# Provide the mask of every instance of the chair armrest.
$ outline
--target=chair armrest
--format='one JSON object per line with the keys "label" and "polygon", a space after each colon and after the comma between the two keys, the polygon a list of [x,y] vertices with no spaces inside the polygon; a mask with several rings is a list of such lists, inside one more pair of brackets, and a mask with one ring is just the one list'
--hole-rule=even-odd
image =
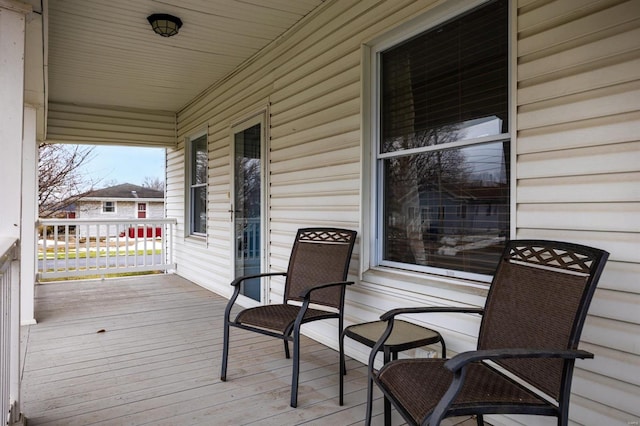
{"label": "chair armrest", "polygon": [[288,274],[285,272],[272,272],[270,273],[263,273],[251,275],[247,275],[239,277],[233,280],[230,284],[230,285],[235,287],[237,286],[243,281],[250,279],[263,277],[270,276],[285,276]]}
{"label": "chair armrest", "polygon": [[301,291],[299,297],[303,298],[302,304],[295,321],[293,325],[294,334],[298,334],[301,326],[303,322],[304,317],[311,302],[311,296],[312,292],[318,290],[330,287],[339,286],[343,286],[343,292],[345,287],[354,283],[353,281],[340,281],[336,282],[322,283],[310,286]]}
{"label": "chair armrest", "polygon": [[303,290],[299,295],[300,298],[306,299],[310,298],[312,292],[318,290],[325,288],[336,286],[342,286],[351,285],[355,283],[352,281],[341,281],[337,282],[323,283],[308,287]]}
{"label": "chair armrest", "polygon": [[562,350],[540,349],[495,349],[470,351],[461,353],[448,360],[444,365],[448,369],[454,372],[459,370],[471,362],[483,360],[492,360],[514,358],[546,358],[581,359],[592,358],[595,356],[591,353],[583,350]]}
{"label": "chair armrest", "polygon": [[492,360],[512,358],[563,358],[567,359],[586,358],[593,358],[593,354],[582,350],[563,350],[541,349],[513,349],[497,349],[470,351],[461,353],[445,362],[444,366],[454,373],[452,382],[449,387],[432,412],[429,418],[429,424],[440,424],[440,421],[444,418],[447,411],[462,388],[465,380],[467,368],[464,368],[472,362],[483,360]]}
{"label": "chair armrest", "polygon": [[229,323],[230,318],[230,314],[233,306],[238,297],[241,288],[239,284],[244,281],[250,279],[254,278],[258,278],[268,276],[275,276],[280,275],[285,276],[288,274],[285,272],[274,272],[270,273],[264,273],[252,275],[247,275],[239,277],[233,280],[230,284],[234,289],[233,293],[229,300],[225,309],[224,320]]}
{"label": "chair armrest", "polygon": [[411,307],[407,308],[398,308],[390,310],[380,316],[380,320],[386,321],[398,315],[403,314],[433,313],[472,313],[483,314],[484,310],[483,308],[459,307]]}

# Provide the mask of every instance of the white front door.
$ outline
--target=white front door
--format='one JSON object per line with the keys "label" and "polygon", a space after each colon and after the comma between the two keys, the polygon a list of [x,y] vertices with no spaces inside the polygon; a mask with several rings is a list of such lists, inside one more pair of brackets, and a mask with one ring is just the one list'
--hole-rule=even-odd
{"label": "white front door", "polygon": [[[246,275],[257,274],[263,271],[265,244],[264,232],[265,226],[264,213],[265,187],[264,183],[265,165],[265,136],[264,115],[261,114],[234,127],[232,144],[234,176],[233,189],[233,225],[234,233],[233,238],[235,263],[234,268],[235,277]],[[264,290],[261,279],[254,279],[243,282],[240,293],[247,298],[249,303],[261,303],[264,299]]]}

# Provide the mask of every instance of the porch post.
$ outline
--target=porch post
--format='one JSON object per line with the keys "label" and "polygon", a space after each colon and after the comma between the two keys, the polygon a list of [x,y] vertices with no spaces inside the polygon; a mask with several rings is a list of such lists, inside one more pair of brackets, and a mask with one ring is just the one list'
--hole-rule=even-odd
{"label": "porch post", "polygon": [[37,111],[35,107],[25,105],[24,112],[24,123],[22,153],[22,213],[20,254],[21,264],[20,280],[21,294],[21,312],[20,321],[21,325],[36,324],[34,308],[36,269],[36,232],[35,225],[37,218],[37,180],[38,144],[36,138],[36,119]]}
{"label": "porch post", "polygon": [[[14,239],[21,238],[22,143],[23,129],[24,83],[25,23],[26,14],[31,11],[31,6],[16,0],[0,0],[0,150],[2,154],[0,158],[0,237]],[[20,420],[20,290],[19,286],[20,260],[11,262],[11,312],[8,372],[2,371],[3,375],[8,373],[9,381],[9,396],[12,406],[9,424]]]}
{"label": "porch post", "polygon": [[0,236],[20,238],[21,206],[21,183],[23,115],[24,101],[24,58],[25,36],[25,15],[32,9],[29,5],[13,0],[0,0],[0,68],[0,146],[2,153],[0,157],[0,168],[2,175],[0,186]]}

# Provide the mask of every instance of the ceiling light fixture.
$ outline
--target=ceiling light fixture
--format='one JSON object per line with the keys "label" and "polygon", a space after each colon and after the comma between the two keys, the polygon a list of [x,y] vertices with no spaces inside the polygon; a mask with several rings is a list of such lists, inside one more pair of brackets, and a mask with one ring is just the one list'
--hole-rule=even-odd
{"label": "ceiling light fixture", "polygon": [[149,16],[148,15],[147,19],[153,28],[154,32],[164,37],[170,37],[177,34],[182,25],[182,21],[178,18],[172,15],[166,14],[153,14]]}

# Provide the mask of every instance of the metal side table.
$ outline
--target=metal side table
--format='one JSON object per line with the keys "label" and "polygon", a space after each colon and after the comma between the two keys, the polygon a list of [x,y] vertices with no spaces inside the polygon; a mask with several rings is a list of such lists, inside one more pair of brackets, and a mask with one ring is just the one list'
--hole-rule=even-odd
{"label": "metal side table", "polygon": [[[432,344],[440,343],[442,348],[442,357],[446,358],[446,347],[443,338],[437,331],[401,320],[395,320],[392,332],[382,348],[384,364],[392,359],[396,361],[399,352]],[[344,329],[340,337],[340,342],[342,357],[340,361],[340,375],[339,404],[343,406],[344,382],[344,376],[346,372],[344,353],[344,340],[345,336],[372,348],[383,333],[387,325],[387,321],[374,321],[349,326]],[[385,397],[384,404],[384,421],[386,426],[391,425],[391,404]]]}

